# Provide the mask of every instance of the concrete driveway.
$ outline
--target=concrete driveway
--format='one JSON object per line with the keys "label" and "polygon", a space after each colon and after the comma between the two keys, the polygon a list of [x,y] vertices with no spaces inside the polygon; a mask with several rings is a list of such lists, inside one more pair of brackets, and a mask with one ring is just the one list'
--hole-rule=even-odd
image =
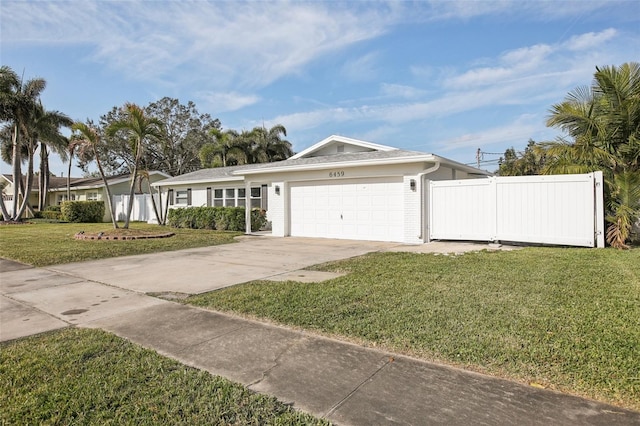
{"label": "concrete driveway", "polygon": [[178,293],[197,294],[253,280],[277,278],[315,264],[358,256],[370,252],[389,249],[399,244],[393,243],[303,238],[278,238],[267,236],[245,236],[239,238],[237,243],[169,252],[131,256],[59,265],[47,269],[55,272],[138,292],[149,293],[174,292]]}

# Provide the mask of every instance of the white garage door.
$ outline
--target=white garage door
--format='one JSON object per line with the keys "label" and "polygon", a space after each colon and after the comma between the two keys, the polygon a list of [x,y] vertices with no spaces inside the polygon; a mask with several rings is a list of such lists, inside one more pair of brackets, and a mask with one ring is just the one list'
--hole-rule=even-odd
{"label": "white garage door", "polygon": [[324,181],[294,184],[290,186],[291,235],[296,236],[383,241],[393,241],[402,242],[404,238],[404,228],[403,185],[402,178],[382,178],[380,179],[359,179],[335,181]]}

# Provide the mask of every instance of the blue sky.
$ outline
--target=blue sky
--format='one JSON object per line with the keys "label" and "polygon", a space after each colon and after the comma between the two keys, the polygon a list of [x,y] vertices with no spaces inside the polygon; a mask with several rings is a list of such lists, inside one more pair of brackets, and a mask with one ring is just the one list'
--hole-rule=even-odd
{"label": "blue sky", "polygon": [[[224,128],[250,129],[258,125],[284,124],[296,152],[334,133],[401,148],[433,153],[465,163],[474,163],[477,148],[488,153],[500,153],[512,146],[522,150],[530,138],[538,141],[555,139],[560,133],[544,126],[549,108],[577,86],[590,84],[596,67],[640,60],[640,2],[636,1],[349,1],[272,1],[250,2],[228,1],[1,1],[0,6],[0,61],[28,78],[44,77],[49,85],[41,98],[46,108],[62,111],[77,120],[93,119],[128,101],[144,106],[165,96],[195,102],[199,110],[220,119]],[[50,168],[59,176],[67,168],[56,156]],[[10,172],[10,165],[0,164],[1,172]],[[485,160],[498,159],[495,155],[486,154]]]}

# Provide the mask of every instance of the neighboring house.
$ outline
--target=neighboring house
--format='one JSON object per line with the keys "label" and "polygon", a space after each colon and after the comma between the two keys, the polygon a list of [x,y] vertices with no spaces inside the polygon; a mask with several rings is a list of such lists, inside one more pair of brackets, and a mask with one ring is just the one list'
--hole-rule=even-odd
{"label": "neighboring house", "polygon": [[[112,221],[107,204],[107,195],[103,180],[99,177],[90,177],[88,178],[71,178],[70,193],[70,200],[75,201],[105,201],[105,211],[104,222]],[[49,192],[47,199],[47,205],[58,205],[63,201],[67,201],[67,178],[51,176]],[[128,195],[130,190],[130,174],[123,174],[107,178],[108,183],[113,196]],[[12,175],[1,175],[7,183],[3,191],[3,200],[5,200],[5,204],[10,211],[12,207],[13,182]],[[167,174],[156,170],[149,173],[151,183],[157,182],[171,176]],[[38,190],[36,181],[29,199],[30,205],[36,210],[38,206]],[[136,194],[149,194],[148,181],[144,180],[141,185],[138,179],[135,190]]]}
{"label": "neighboring house", "polygon": [[431,154],[404,150],[340,136],[331,136],[288,159],[278,162],[201,170],[164,180],[153,185],[160,188],[164,197],[169,197],[169,208],[196,206],[247,206],[265,209],[272,228],[272,236],[324,237],[330,238],[419,243],[428,241],[427,222],[426,181],[485,177],[491,173]]}
{"label": "neighboring house", "polygon": [[[8,211],[11,212],[13,207],[13,196],[14,186],[13,175],[7,174],[2,174],[0,177],[0,184],[4,185],[2,189],[2,198]],[[38,209],[39,190],[38,181],[38,176],[33,176],[32,190],[29,196],[29,204],[34,211]],[[65,177],[50,176],[50,190],[56,187],[63,186],[66,192],[67,178]],[[46,205],[57,204],[50,194],[48,195]],[[84,178],[71,178],[71,185],[78,181],[84,180]],[[23,176],[23,188],[26,188],[26,177]],[[27,209],[26,214],[29,215]]]}

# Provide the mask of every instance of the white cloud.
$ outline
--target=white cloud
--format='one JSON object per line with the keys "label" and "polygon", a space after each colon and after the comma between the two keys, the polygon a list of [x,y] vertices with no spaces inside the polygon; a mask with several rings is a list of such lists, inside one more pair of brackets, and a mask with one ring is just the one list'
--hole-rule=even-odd
{"label": "white cloud", "polygon": [[369,81],[374,80],[377,76],[377,66],[378,54],[374,52],[369,53],[344,63],[341,69],[341,75],[346,78],[352,81]]}
{"label": "white cloud", "polygon": [[564,45],[568,50],[575,51],[589,50],[600,46],[604,43],[614,38],[618,35],[618,31],[612,28],[596,33],[592,32],[571,37]]}
{"label": "white cloud", "polygon": [[213,109],[218,112],[224,112],[235,111],[254,104],[260,101],[260,96],[243,94],[235,92],[201,92],[196,95],[202,99]]}
{"label": "white cloud", "polygon": [[459,135],[444,141],[439,145],[439,150],[444,151],[449,151],[466,147],[486,147],[496,145],[502,145],[506,143],[514,145],[518,145],[532,137],[540,126],[540,118],[534,115],[526,114],[518,117],[512,122],[496,127],[478,130],[472,133],[467,133]]}
{"label": "white cloud", "polygon": [[382,95],[388,97],[396,97],[408,99],[414,99],[422,96],[427,92],[423,90],[411,86],[396,84],[382,83],[380,89]]}
{"label": "white cloud", "polygon": [[[15,45],[25,43],[46,45],[53,43],[94,46],[94,59],[135,79],[193,80],[201,79],[216,87],[227,87],[232,83],[246,87],[263,87],[286,75],[294,74],[318,57],[340,50],[357,42],[374,38],[388,30],[396,18],[392,9],[383,5],[356,10],[335,4],[286,2],[161,2],[136,1],[126,2],[87,1],[45,2],[21,2],[4,0],[2,6],[3,44]],[[195,71],[187,74],[187,68]]]}

